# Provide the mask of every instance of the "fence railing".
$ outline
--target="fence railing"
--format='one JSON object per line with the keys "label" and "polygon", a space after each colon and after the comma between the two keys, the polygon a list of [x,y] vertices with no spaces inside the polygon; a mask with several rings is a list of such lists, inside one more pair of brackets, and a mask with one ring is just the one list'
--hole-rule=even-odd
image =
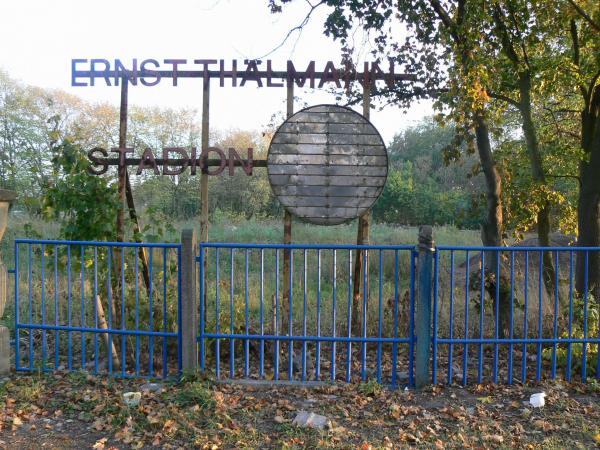
{"label": "fence railing", "polygon": [[[597,354],[600,341],[599,299],[594,297],[588,284],[591,255],[600,253],[600,248],[568,247],[471,247],[437,246],[434,259],[433,348],[432,382],[437,384],[441,372],[446,383],[459,382],[466,385],[469,380],[513,383],[557,377],[561,372],[568,381],[576,374],[584,381],[589,376],[600,377],[600,361]],[[577,259],[583,269],[582,287],[576,288],[575,276]]]}
{"label": "fence railing", "polygon": [[181,296],[180,264],[182,247],[178,244],[120,243],[16,239],[15,244],[15,358],[17,371],[81,369],[96,373],[103,372],[123,376],[165,377],[179,373],[181,369],[180,323]]}
{"label": "fence railing", "polygon": [[[200,248],[200,365],[201,369],[213,367],[216,377],[222,377],[224,368],[228,378],[240,377],[306,381],[370,379],[395,385],[401,381],[412,383],[414,311],[414,246],[307,245],[201,243]],[[354,264],[357,252],[361,252],[367,261],[368,270],[364,271],[359,288],[355,289]],[[289,272],[284,271],[284,258],[289,258]]]}
{"label": "fence railing", "polygon": [[[428,383],[523,382],[559,377],[583,380],[600,376],[598,352],[600,345],[600,286],[596,283],[600,248],[568,247],[480,247],[434,246],[427,227],[422,227],[419,245],[347,245],[202,243],[197,247],[194,232],[184,232],[181,244],[115,243],[18,239],[15,243],[15,363],[18,371],[77,369],[127,376],[165,377],[198,368],[214,372],[218,378],[249,378],[298,382],[374,380],[383,384],[421,386]],[[359,271],[354,267],[358,256],[367,269]]]}

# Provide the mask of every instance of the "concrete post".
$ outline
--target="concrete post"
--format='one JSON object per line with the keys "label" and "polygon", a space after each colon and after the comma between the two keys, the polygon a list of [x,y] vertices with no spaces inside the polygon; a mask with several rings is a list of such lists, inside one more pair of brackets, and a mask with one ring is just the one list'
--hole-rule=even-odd
{"label": "concrete post", "polygon": [[196,232],[192,229],[187,229],[182,231],[181,239],[182,249],[181,267],[182,299],[181,321],[182,331],[182,368],[186,371],[193,371],[197,369],[198,365],[198,347],[197,343],[198,329],[198,296],[196,290],[196,265],[197,243]]}
{"label": "concrete post", "polygon": [[418,249],[416,298],[415,309],[416,307],[415,333],[417,337],[415,352],[415,382],[416,388],[421,388],[431,382],[430,363],[432,332],[431,324],[432,316],[432,279],[434,244],[432,226],[421,226],[419,229],[419,244]]}
{"label": "concrete post", "polygon": [[[0,375],[9,373],[10,369],[10,333],[8,327],[0,326]],[[8,215],[11,203],[16,199],[16,192],[0,189],[0,241],[1,241],[7,227],[8,221]],[[2,256],[0,253],[0,320],[3,316],[8,299],[8,276],[7,269],[2,260]]]}

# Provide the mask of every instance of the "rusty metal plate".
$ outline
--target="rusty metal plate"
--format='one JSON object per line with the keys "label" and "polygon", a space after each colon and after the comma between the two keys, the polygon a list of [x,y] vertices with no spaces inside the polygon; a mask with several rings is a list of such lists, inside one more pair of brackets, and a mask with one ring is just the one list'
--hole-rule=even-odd
{"label": "rusty metal plate", "polygon": [[378,131],[366,118],[349,108],[335,105],[317,105],[299,111],[283,123],[274,135],[269,148],[267,166],[269,179],[273,192],[284,207],[297,217],[308,222],[321,225],[336,225],[352,220],[370,209],[382,192],[387,178],[388,160],[386,148]]}

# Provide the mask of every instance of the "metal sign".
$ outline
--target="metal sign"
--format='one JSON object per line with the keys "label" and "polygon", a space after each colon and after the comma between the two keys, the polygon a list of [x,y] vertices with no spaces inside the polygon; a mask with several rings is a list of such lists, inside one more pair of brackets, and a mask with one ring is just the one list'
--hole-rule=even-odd
{"label": "metal sign", "polygon": [[[140,157],[126,158],[127,153],[133,153],[134,148],[114,148],[110,151],[118,153],[118,157],[109,158],[107,150],[97,147],[88,152],[88,158],[92,164],[87,171],[92,175],[101,175],[107,172],[109,166],[125,167],[130,166],[137,166],[136,174],[140,175],[144,170],[152,170],[155,175],[167,175],[172,176],[182,174],[189,166],[191,175],[196,175],[198,167],[200,172],[209,175],[220,175],[227,166],[230,177],[236,173],[234,167],[241,167],[247,175],[252,175],[253,167],[265,167],[264,161],[253,161],[253,148],[247,148],[247,159],[243,160],[235,149],[229,148],[226,156],[225,151],[217,147],[209,147],[201,151],[198,157],[196,147],[187,148],[179,147],[167,147],[162,149],[162,157],[156,158],[151,148],[146,148]],[[217,156],[211,159],[210,156]]]}
{"label": "metal sign", "polygon": [[297,217],[313,224],[334,225],[343,223],[360,216],[370,209],[382,192],[387,178],[388,166],[387,152],[383,141],[377,130],[366,118],[349,108],[335,105],[319,105],[307,108],[294,114],[279,127],[270,144],[267,163],[268,177],[274,193],[285,208]]}
{"label": "metal sign", "polygon": [[351,66],[339,68],[331,61],[327,61],[321,71],[317,71],[315,61],[310,61],[305,70],[296,67],[292,61],[288,61],[285,70],[274,70],[270,59],[264,65],[262,60],[227,61],[223,59],[176,59],[168,58],[161,61],[154,59],[139,60],[135,58],[125,64],[119,59],[112,60],[96,58],[94,59],[71,59],[71,85],[75,87],[80,86],[93,86],[97,83],[103,83],[107,86],[118,86],[121,78],[127,78],[132,85],[157,86],[163,78],[171,79],[172,86],[177,86],[180,78],[219,79],[219,86],[224,88],[226,79],[231,80],[231,86],[284,87],[284,81],[294,82],[301,88],[308,82],[309,88],[322,88],[329,83],[333,83],[338,89],[343,86],[347,89],[353,81],[359,81],[366,85],[381,79],[391,88],[397,81],[415,81],[416,77],[411,74],[395,73],[394,61],[390,60],[387,73],[378,62],[365,62],[361,73]]}

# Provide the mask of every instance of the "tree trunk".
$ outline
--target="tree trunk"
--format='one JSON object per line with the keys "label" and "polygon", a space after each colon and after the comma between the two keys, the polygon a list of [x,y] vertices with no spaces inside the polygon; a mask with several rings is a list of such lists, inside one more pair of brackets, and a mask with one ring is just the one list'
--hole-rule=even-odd
{"label": "tree trunk", "polygon": [[[600,89],[597,89],[592,107],[582,113],[582,146],[588,158],[583,159],[580,163],[580,189],[578,201],[578,246],[600,246],[600,114]],[[600,297],[600,255],[596,252],[588,252],[588,261],[587,276],[588,292],[592,293],[597,301]],[[576,289],[578,293],[583,294],[585,290],[586,270],[585,263],[586,257],[584,252],[579,252],[577,256],[576,271]]]}
{"label": "tree trunk", "polygon": [[[501,179],[493,158],[487,124],[481,115],[477,115],[475,122],[476,141],[482,169],[485,177],[487,205],[486,216],[481,225],[481,235],[483,246],[498,247],[502,245],[502,233],[503,223],[501,197],[502,188]],[[485,254],[486,262],[486,277],[488,281],[487,286],[495,286],[487,291],[494,302],[499,302],[499,310],[498,325],[500,338],[504,338],[506,329],[510,318],[510,293],[507,294],[505,279],[501,272],[501,258],[499,268],[497,262],[496,252],[490,251]],[[500,274],[500,294],[496,300],[496,273]]]}
{"label": "tree trunk", "polygon": [[[547,183],[543,169],[542,160],[533,119],[531,108],[531,73],[527,70],[519,73],[519,90],[520,94],[519,103],[519,108],[522,119],[522,126],[524,134],[531,165],[532,175],[535,182],[541,185]],[[537,222],[538,244],[541,247],[548,247],[550,243],[550,206],[548,200],[543,200],[537,215]],[[555,275],[551,252],[544,252],[543,259],[543,279],[546,290],[550,296],[552,294]]]}

